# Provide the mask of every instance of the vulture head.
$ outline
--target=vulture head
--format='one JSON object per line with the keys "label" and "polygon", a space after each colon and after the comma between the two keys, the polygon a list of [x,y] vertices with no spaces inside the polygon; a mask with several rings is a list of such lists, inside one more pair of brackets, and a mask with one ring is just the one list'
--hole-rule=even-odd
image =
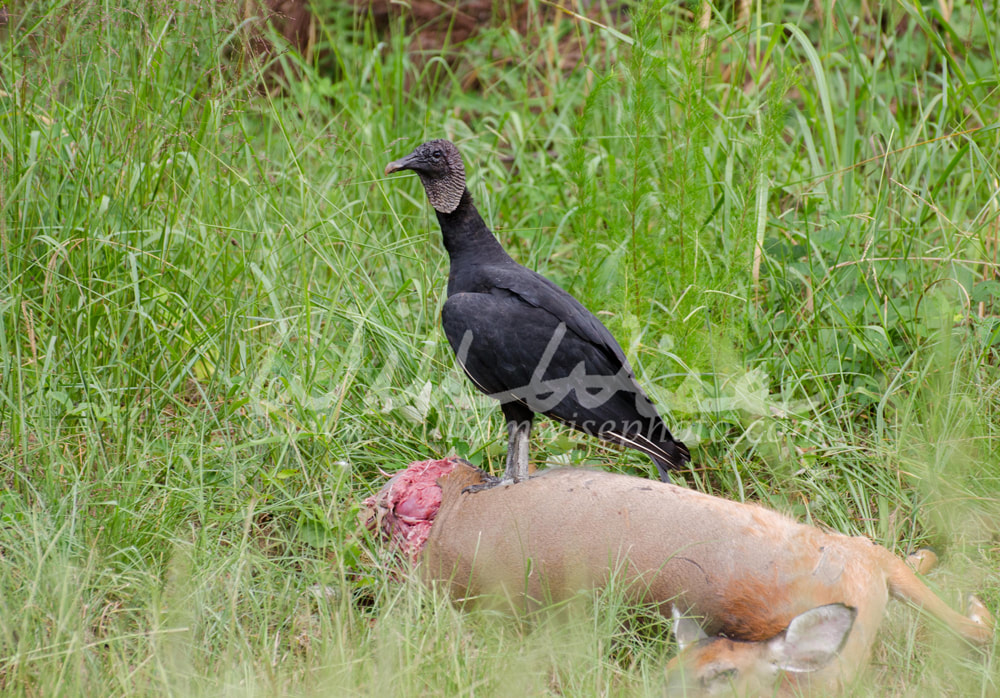
{"label": "vulture head", "polygon": [[407,156],[389,163],[384,170],[386,175],[403,170],[412,170],[419,175],[430,202],[436,211],[446,214],[451,213],[458,207],[465,189],[465,172],[461,156],[456,146],[448,140],[438,139],[423,143]]}

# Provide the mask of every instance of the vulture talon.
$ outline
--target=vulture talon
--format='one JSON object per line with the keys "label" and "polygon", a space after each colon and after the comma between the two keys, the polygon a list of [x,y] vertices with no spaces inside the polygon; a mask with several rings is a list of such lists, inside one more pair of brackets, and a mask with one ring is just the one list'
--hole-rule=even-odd
{"label": "vulture talon", "polygon": [[514,481],[509,479],[486,475],[482,483],[468,486],[462,490],[462,494],[471,494],[491,489],[500,486],[510,484],[514,484]]}

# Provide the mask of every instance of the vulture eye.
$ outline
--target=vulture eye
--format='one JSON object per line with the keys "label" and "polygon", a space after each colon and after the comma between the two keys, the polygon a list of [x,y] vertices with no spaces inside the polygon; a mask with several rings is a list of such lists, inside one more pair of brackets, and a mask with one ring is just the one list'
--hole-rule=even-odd
{"label": "vulture eye", "polygon": [[443,151],[439,149],[432,151],[432,155],[431,153],[432,158],[436,160],[440,160],[443,156]]}

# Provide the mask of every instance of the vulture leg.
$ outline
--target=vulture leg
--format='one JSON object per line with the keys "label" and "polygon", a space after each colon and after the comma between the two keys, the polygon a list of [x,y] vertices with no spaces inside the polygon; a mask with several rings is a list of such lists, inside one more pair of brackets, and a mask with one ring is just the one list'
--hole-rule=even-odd
{"label": "vulture leg", "polygon": [[505,472],[502,482],[512,482],[517,483],[528,479],[529,459],[528,449],[532,422],[530,418],[526,420],[508,422],[509,441]]}
{"label": "vulture leg", "polygon": [[517,483],[528,479],[529,461],[529,441],[533,415],[532,411],[520,403],[516,402],[505,402],[501,407],[507,422],[508,436],[508,449],[504,474],[502,478],[490,477],[481,484],[467,487],[464,492],[475,492],[489,489],[496,486]]}

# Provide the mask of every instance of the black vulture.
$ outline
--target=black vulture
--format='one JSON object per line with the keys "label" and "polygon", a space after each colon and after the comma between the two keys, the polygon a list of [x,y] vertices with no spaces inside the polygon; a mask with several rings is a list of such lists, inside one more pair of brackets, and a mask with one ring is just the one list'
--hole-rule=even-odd
{"label": "black vulture", "polygon": [[548,279],[512,260],[479,215],[468,190],[461,155],[453,142],[438,139],[425,142],[408,155],[385,166],[385,174],[411,169],[419,176],[438,218],[450,263],[446,302],[441,310],[444,330],[462,368],[478,389],[500,402],[507,424],[509,440],[504,478],[492,484],[522,481],[528,477],[528,443],[534,413],[540,413],[590,435],[638,450],[652,457],[663,480],[668,480],[667,470],[681,468],[691,457],[685,445],[674,438],[638,382],[622,349],[604,325],[574,297]]}

